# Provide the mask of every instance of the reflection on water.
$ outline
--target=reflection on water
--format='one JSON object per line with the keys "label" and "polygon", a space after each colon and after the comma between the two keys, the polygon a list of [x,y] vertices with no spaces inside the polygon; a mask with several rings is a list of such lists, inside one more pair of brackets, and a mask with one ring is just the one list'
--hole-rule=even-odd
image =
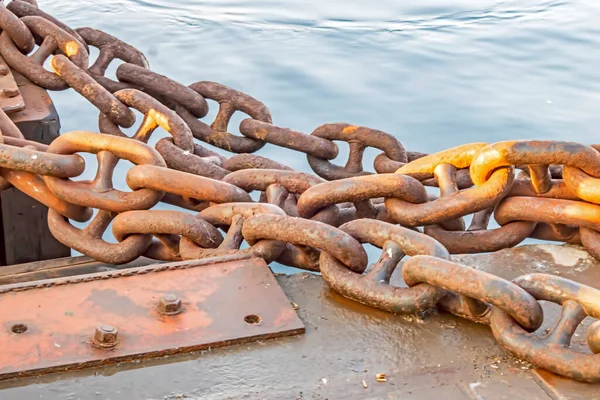
{"label": "reflection on water", "polygon": [[[370,1],[312,0],[262,1],[220,0],[116,0],[111,2],[43,0],[41,7],[73,27],[90,26],[104,30],[134,45],[147,55],[152,69],[187,84],[200,80],[214,80],[250,94],[267,104],[277,125],[309,133],[321,123],[342,121],[372,127],[394,134],[408,150],[432,152],[467,142],[518,139],[552,139],[597,142],[595,134],[600,121],[600,28],[597,22],[600,12],[600,3],[593,0],[568,1],[434,0],[426,2]],[[79,129],[97,131],[97,111],[72,91],[52,94],[62,118],[63,132]],[[304,155],[266,145],[258,154],[281,161],[298,170],[309,171]],[[366,161],[365,167],[372,170],[372,162]],[[125,186],[121,175],[117,186]],[[375,150],[366,153],[371,161]]]}

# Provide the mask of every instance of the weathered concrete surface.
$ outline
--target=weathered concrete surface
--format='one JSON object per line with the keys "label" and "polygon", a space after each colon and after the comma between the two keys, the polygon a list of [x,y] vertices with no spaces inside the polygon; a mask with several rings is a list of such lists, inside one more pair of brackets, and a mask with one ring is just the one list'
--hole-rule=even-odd
{"label": "weathered concrete surface", "polygon": [[[231,347],[195,354],[76,373],[1,383],[0,399],[330,399],[429,399],[435,397],[447,399],[499,399],[600,398],[598,386],[560,380],[542,388],[528,365],[507,355],[495,342],[488,327],[472,323],[449,315],[434,313],[422,317],[393,315],[356,304],[332,292],[319,276],[308,274],[277,277],[289,299],[299,306],[298,314],[306,326],[306,335]],[[487,255],[456,257],[463,263],[509,278],[531,272],[555,273],[600,288],[599,264],[577,247],[543,245],[522,247]],[[544,306],[548,320],[540,330],[552,325],[557,307]],[[580,330],[573,347],[584,346],[584,336]],[[376,382],[375,374],[386,373],[387,383]]]}

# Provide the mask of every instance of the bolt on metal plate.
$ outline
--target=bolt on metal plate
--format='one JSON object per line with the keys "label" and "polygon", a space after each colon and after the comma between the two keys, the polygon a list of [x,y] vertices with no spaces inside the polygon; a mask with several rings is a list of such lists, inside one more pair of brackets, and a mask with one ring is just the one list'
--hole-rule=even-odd
{"label": "bolt on metal plate", "polygon": [[2,57],[0,57],[0,108],[8,114],[23,110],[25,107],[24,99],[21,95],[18,85],[11,70]]}
{"label": "bolt on metal plate", "polygon": [[0,355],[0,380],[109,364],[143,358],[150,358],[250,341],[304,333],[304,326],[268,267],[262,259],[236,256],[226,256],[211,259],[162,264],[80,276],[0,286],[0,341],[2,348]]}

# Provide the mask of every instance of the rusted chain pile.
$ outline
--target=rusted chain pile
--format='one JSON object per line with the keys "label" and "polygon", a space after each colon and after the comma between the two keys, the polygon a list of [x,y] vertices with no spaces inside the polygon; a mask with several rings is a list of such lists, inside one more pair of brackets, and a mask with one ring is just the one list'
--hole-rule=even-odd
{"label": "rusted chain pile", "polygon": [[[600,260],[600,181],[600,153],[592,146],[568,142],[524,141],[467,144],[431,155],[407,152],[394,136],[377,130],[340,123],[326,124],[307,134],[274,125],[268,108],[258,100],[218,83],[202,81],[186,86],[150,70],[145,56],[133,47],[104,32],[90,28],[72,29],[38,8],[35,0],[19,0],[0,6],[0,53],[11,67],[39,86],[52,90],[74,89],[100,109],[99,133],[77,131],[64,134],[48,146],[26,140],[6,115],[0,112],[0,126],[4,141],[0,146],[1,188],[15,187],[49,207],[48,223],[54,236],[65,245],[104,262],[118,264],[144,256],[160,260],[188,260],[242,252],[320,273],[332,288],[352,300],[395,313],[415,313],[438,308],[489,326],[500,345],[519,357],[555,373],[583,381],[600,381],[600,356],[574,351],[568,346],[577,326],[587,316],[600,318],[600,290],[547,274],[531,274],[509,281],[450,261],[450,254],[488,252],[514,246],[529,237],[580,244]],[[268,143],[303,153],[316,175],[298,172],[272,160],[252,154]],[[544,317],[538,299],[562,304],[562,316],[554,329],[544,338],[529,334],[540,327]],[[120,158],[135,163],[125,177],[131,193],[113,189],[113,171]],[[80,152],[97,154],[99,169],[93,181],[73,181],[86,167]],[[363,171],[363,152],[367,146],[383,150],[374,163],[375,174]],[[390,276],[405,254],[412,257],[401,265],[407,289],[389,285]],[[592,353],[600,352],[600,321],[587,329],[587,340]],[[344,167],[330,163],[338,154],[337,140],[350,143],[349,159]],[[361,243],[369,243],[384,249],[376,264],[367,270],[367,255]],[[230,119],[237,110],[250,116],[239,124],[242,137],[228,132]],[[208,114],[207,98],[219,103],[218,115],[210,125],[200,120]],[[133,108],[145,115],[133,138],[120,131],[135,124]],[[170,134],[153,148],[145,143],[159,126]],[[193,138],[236,154],[227,159],[195,143]],[[108,66],[115,58],[123,61],[116,71],[117,81],[104,75]],[[196,212],[152,210],[161,201]],[[99,210],[84,230],[77,229],[67,220],[90,221],[94,209]],[[117,244],[104,241],[101,237],[111,223]],[[89,46],[99,48],[99,56],[90,67]],[[430,197],[425,186],[439,186],[440,198]],[[260,202],[254,202],[248,193],[261,191]],[[500,228],[487,229],[492,214]],[[474,216],[468,230],[462,217]],[[42,67],[48,57],[54,73]]]}

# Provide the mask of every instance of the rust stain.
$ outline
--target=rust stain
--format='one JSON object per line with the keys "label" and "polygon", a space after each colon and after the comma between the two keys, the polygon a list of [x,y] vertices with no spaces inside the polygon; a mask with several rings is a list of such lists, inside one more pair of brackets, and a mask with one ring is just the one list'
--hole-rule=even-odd
{"label": "rust stain", "polygon": [[[180,269],[177,263],[159,272],[129,275],[126,270],[118,272],[128,275],[77,283],[66,283],[44,288],[8,292],[0,296],[3,306],[0,310],[0,341],[5,349],[0,356],[0,380],[40,372],[116,362],[120,360],[146,357],[224,345],[241,341],[301,333],[304,327],[265,263],[257,258],[214,264],[199,263],[202,267],[187,266]],[[92,347],[90,341],[97,326],[107,324],[118,328],[119,344],[111,350]],[[157,309],[159,297],[174,292],[183,302],[183,313],[171,316],[161,315]],[[257,315],[261,323],[253,324],[246,321],[247,317]]]}

